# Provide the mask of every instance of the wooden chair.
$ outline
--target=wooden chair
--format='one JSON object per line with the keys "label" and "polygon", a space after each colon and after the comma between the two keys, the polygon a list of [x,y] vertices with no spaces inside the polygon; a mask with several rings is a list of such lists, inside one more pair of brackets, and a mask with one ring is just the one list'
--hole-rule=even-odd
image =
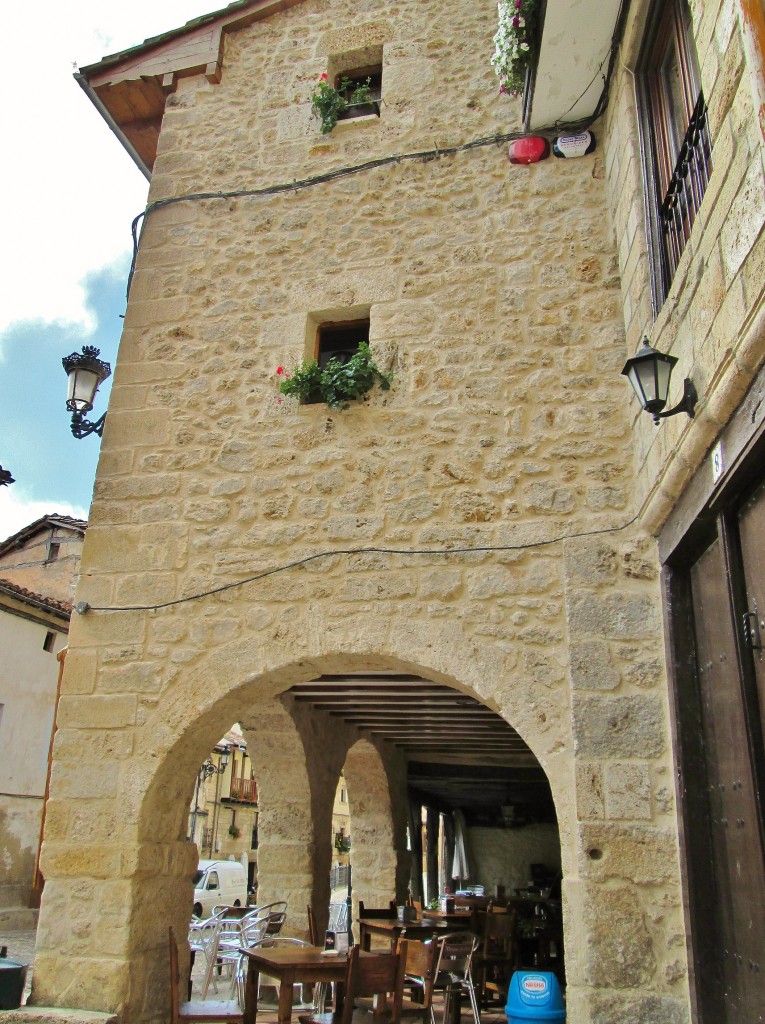
{"label": "wooden chair", "polygon": [[[314,985],[313,996],[316,1009],[319,1014],[324,1014],[326,1009],[327,991],[327,985],[323,982],[319,982]],[[307,913],[309,940],[311,945],[316,946],[324,945],[324,942],[319,940],[319,935],[314,912],[310,903],[307,907]]]}
{"label": "wooden chair", "polygon": [[307,907],[307,916],[309,940],[312,946],[324,945],[319,940],[315,916],[312,906],[309,904]]}
{"label": "wooden chair", "polygon": [[489,1000],[497,999],[503,1005],[506,998],[514,961],[514,943],[516,928],[516,915],[513,909],[503,914],[490,912],[480,915],[480,945],[476,957],[477,976],[482,1006],[488,1005]]}
{"label": "wooden chair", "polygon": [[391,900],[388,906],[383,908],[378,908],[366,907],[363,901],[359,901],[359,918],[380,919],[397,918],[397,906],[395,900]]}
{"label": "wooden chair", "polygon": [[[333,1013],[299,1015],[300,1024],[361,1024],[365,1021],[370,1021],[374,1024],[400,1024],[405,974],[404,952],[390,953],[362,953],[359,946],[354,946],[349,953],[345,981],[345,996],[342,1012],[338,1019]],[[357,1008],[357,1001],[376,996],[372,1014]]]}
{"label": "wooden chair", "polygon": [[178,949],[172,926],[169,930],[170,978],[171,1024],[179,1024],[183,1021],[197,1022],[201,1024],[205,1022],[243,1022],[243,1011],[235,1000],[214,1000],[204,1001],[200,1000],[181,1002],[179,996],[179,987],[180,983]]}
{"label": "wooden chair", "polygon": [[432,1006],[440,948],[439,944],[436,940],[422,941],[401,939],[399,943],[399,949],[404,955],[405,978],[404,983],[405,992],[409,992],[410,998],[405,998],[402,1004],[401,1015],[403,1019],[421,1016],[423,1024],[436,1024]]}

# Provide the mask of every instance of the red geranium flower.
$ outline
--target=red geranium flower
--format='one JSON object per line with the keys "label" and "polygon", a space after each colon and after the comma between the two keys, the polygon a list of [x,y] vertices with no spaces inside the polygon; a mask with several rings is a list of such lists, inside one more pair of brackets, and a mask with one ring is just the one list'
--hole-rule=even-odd
{"label": "red geranium flower", "polygon": [[277,367],[276,375],[280,375],[284,374],[284,367],[280,365],[280,366]]}
{"label": "red geranium flower", "polygon": [[327,73],[322,73],[320,77],[320,81],[325,81],[329,78],[328,77]]}

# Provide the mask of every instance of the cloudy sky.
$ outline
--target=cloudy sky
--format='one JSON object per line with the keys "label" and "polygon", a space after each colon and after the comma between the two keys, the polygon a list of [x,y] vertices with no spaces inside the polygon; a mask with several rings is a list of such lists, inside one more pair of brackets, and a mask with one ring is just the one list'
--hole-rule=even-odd
{"label": "cloudy sky", "polygon": [[[74,70],[225,5],[224,0],[41,0],[31,16],[24,4],[12,3],[4,13],[7,91],[0,112],[4,157],[0,164],[0,180],[5,198],[0,263],[0,465],[11,472],[17,483],[0,489],[0,540],[50,511],[86,517],[98,458],[99,439],[94,435],[79,441],[71,436],[65,404],[66,377],[60,359],[88,343],[100,347],[102,357],[114,365],[124,310],[132,218],[146,205],[147,183],[73,78]],[[93,419],[105,409],[109,382],[99,392]]]}

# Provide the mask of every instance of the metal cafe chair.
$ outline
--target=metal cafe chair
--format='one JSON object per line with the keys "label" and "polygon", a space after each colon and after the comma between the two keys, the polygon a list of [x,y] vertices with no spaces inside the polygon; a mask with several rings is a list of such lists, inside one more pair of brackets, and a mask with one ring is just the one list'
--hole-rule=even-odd
{"label": "metal cafe chair", "polygon": [[434,989],[444,992],[444,1001],[443,1022],[449,1021],[450,1005],[453,996],[459,997],[464,991],[468,994],[475,1024],[480,1024],[480,1014],[478,1000],[472,975],[472,960],[478,945],[478,939],[470,932],[449,933],[439,939],[440,952],[436,970]]}
{"label": "metal cafe chair", "polygon": [[236,1000],[197,1000],[181,1001],[179,994],[180,975],[179,970],[178,947],[172,927],[169,927],[170,1004],[171,1024],[181,1024],[181,1022],[193,1022],[193,1024],[206,1024],[206,1022],[220,1022],[220,1024],[240,1024],[243,1020],[243,1012]]}

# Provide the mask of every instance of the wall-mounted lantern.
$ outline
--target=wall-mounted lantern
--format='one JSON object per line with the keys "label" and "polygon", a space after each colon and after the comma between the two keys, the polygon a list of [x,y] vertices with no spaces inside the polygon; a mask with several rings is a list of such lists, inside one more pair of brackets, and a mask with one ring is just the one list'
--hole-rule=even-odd
{"label": "wall-mounted lantern", "polygon": [[62,359],[62,364],[68,376],[68,386],[66,407],[72,413],[71,430],[75,438],[81,439],[92,433],[102,436],[106,413],[94,422],[85,419],[85,415],[92,410],[95,395],[100,384],[111,375],[111,367],[109,363],[98,359],[101,350],[92,346],[83,346],[82,353],[73,353]]}
{"label": "wall-mounted lantern", "polygon": [[691,379],[685,378],[682,401],[666,412],[662,411],[667,401],[672,370],[678,359],[653,349],[644,337],[643,346],[637,354],[626,362],[621,374],[627,376],[638,398],[642,409],[650,413],[656,425],[664,418],[684,412],[693,419],[698,396]]}

